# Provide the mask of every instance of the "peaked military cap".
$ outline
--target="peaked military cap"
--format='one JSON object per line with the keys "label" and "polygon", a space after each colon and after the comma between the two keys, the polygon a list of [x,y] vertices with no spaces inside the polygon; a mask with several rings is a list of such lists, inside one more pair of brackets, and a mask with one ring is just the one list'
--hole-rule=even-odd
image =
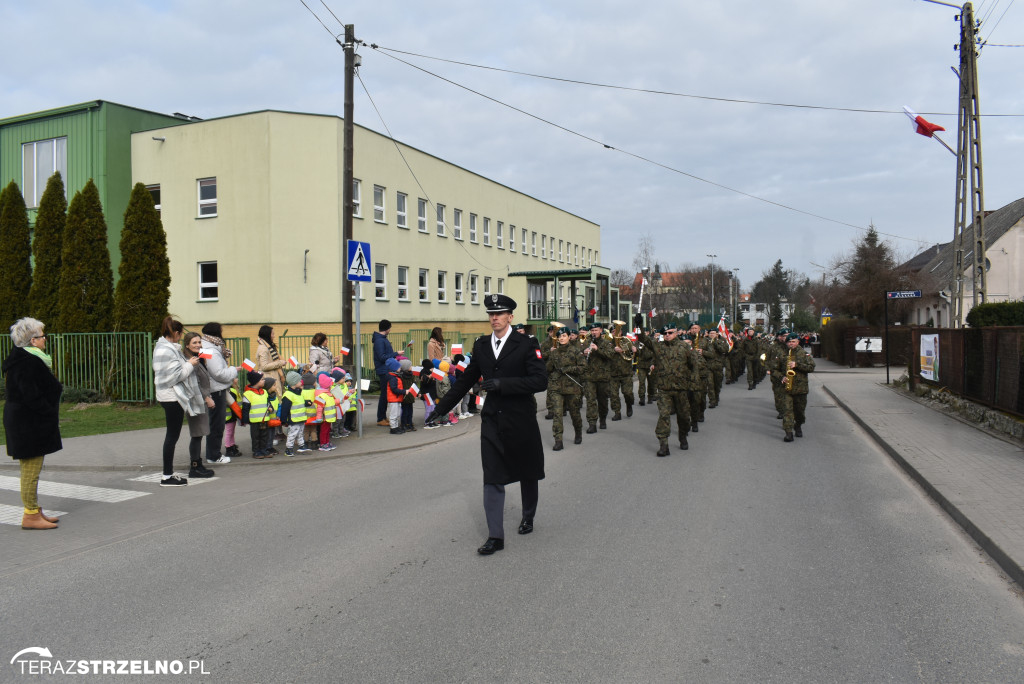
{"label": "peaked military cap", "polygon": [[485,296],[485,305],[487,314],[496,313],[508,312],[510,313],[514,311],[517,305],[513,299],[503,294],[493,294]]}

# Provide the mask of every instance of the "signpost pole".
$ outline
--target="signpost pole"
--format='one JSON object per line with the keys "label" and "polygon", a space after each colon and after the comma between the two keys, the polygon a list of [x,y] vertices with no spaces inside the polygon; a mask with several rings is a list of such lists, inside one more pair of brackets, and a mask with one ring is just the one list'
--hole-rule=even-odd
{"label": "signpost pole", "polygon": [[[360,403],[362,396],[361,379],[361,351],[360,342],[361,328],[360,303],[362,282],[370,282],[372,275],[370,267],[372,263],[369,243],[352,240],[346,240],[347,257],[346,262],[346,282],[354,282],[355,305],[354,310],[355,334],[354,340],[348,342],[354,350],[353,359],[355,366],[355,373],[356,401]],[[362,413],[360,409],[357,413],[358,438],[363,436],[363,426]]]}
{"label": "signpost pole", "polygon": [[363,433],[363,411],[358,409],[362,397],[361,380],[361,321],[360,312],[361,282],[357,281],[354,283],[355,287],[354,320],[355,324],[355,336],[352,342],[353,346],[353,354],[355,369],[355,379],[357,410],[357,436],[362,439]]}
{"label": "signpost pole", "polygon": [[886,384],[890,385],[890,362],[889,339],[888,303],[889,299],[888,292],[886,295],[884,305],[885,343],[886,380]]}

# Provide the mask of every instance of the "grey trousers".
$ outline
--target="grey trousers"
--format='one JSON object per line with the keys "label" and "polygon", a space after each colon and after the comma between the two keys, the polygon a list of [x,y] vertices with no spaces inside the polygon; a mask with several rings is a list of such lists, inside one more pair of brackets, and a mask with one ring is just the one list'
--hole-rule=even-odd
{"label": "grey trousers", "polygon": [[[505,497],[505,485],[484,484],[484,494],[483,499],[489,537],[504,539],[503,516]],[[538,480],[522,480],[520,484],[522,493],[523,517],[533,519],[536,513],[539,495]]]}

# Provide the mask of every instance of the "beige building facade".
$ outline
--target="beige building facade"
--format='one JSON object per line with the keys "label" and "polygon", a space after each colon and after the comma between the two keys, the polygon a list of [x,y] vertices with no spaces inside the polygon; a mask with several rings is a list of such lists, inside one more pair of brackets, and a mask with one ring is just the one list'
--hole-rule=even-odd
{"label": "beige building facade", "polygon": [[[240,334],[267,322],[280,329],[336,332],[341,316],[341,288],[346,269],[342,235],[343,121],[340,117],[275,111],[260,111],[136,133],[132,137],[132,181],[147,184],[157,201],[167,237],[172,279],[170,309],[179,319],[196,325],[214,319]],[[600,226],[457,166],[362,127],[355,126],[353,239],[370,243],[373,283],[363,283],[360,310],[364,333],[374,329],[381,318],[392,320],[396,330],[441,326],[447,330],[480,331],[485,319],[484,296],[504,292],[525,305],[528,296],[526,279],[510,273],[596,268],[600,258]]]}

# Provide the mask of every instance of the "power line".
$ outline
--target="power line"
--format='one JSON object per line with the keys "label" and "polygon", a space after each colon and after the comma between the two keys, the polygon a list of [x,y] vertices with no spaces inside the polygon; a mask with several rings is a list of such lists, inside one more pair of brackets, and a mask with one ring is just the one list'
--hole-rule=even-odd
{"label": "power line", "polygon": [[304,7],[312,14],[325,30],[337,41],[337,35],[332,32],[327,26],[311,8],[306,4],[305,0],[299,0]]}
{"label": "power line", "polygon": [[999,25],[1006,14],[1013,5],[1016,0],[1010,0],[1010,1],[1006,8],[1003,12],[998,19],[995,24],[989,32],[989,38]]}
{"label": "power line", "polygon": [[[579,85],[641,93],[739,104],[747,104],[788,108],[878,114],[904,114],[903,109],[895,110],[830,106],[764,101],[736,98],[728,98],[654,89],[648,89],[559,77],[520,71],[426,55],[370,43],[370,47],[386,55],[394,57],[390,53],[400,54],[478,69],[505,73],[539,79]],[[957,116],[957,113],[939,112],[920,112],[924,116]],[[1022,117],[1024,114],[985,114],[989,117]]]}

